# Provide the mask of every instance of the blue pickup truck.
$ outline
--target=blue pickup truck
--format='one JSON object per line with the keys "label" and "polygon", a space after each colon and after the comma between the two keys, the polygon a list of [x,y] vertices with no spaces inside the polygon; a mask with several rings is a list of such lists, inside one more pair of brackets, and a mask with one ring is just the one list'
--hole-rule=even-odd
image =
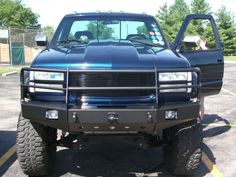
{"label": "blue pickup truck", "polygon": [[[50,42],[44,34],[38,34],[35,39],[38,46],[44,47],[29,67],[21,69],[21,113],[19,117],[17,131],[17,154],[20,165],[25,174],[32,176],[48,175],[53,167],[56,154],[56,146],[62,146],[72,148],[82,144],[84,138],[109,136],[134,137],[138,145],[149,147],[163,146],[164,157],[167,170],[173,175],[191,175],[195,173],[200,163],[202,150],[202,133],[201,120],[203,112],[203,97],[221,92],[224,67],[222,47],[216,25],[212,16],[195,14],[188,15],[184,21],[174,41],[168,42],[154,17],[146,14],[116,13],[97,13],[77,13],[66,15],[61,21]],[[206,36],[211,36],[211,41],[204,40]],[[61,136],[57,136],[58,129],[62,131]],[[196,30],[190,30],[196,25]]]}

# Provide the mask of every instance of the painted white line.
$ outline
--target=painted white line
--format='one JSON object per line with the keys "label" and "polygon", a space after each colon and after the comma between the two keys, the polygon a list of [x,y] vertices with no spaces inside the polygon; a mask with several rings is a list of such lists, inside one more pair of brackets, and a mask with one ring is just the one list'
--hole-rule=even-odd
{"label": "painted white line", "polygon": [[208,124],[201,124],[204,126],[217,127],[223,127],[227,126],[232,127],[236,127],[236,123],[210,123]]}
{"label": "painted white line", "polygon": [[236,93],[233,92],[226,89],[222,88],[222,92],[223,91],[233,96],[236,96]]}

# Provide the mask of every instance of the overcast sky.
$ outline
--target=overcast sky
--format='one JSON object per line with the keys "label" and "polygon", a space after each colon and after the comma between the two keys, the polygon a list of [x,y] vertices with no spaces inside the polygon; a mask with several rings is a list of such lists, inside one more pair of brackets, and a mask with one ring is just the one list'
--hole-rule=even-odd
{"label": "overcast sky", "polygon": [[[156,15],[159,8],[161,6],[166,2],[169,6],[173,4],[174,0],[23,0],[24,7],[29,7],[36,13],[40,14],[39,22],[42,26],[51,25],[56,27],[65,14],[76,12],[93,12],[98,10],[101,11],[108,11],[110,10],[115,12],[119,11],[140,13],[144,12],[151,15]],[[236,22],[236,0],[207,0],[208,3],[210,3],[213,12],[217,12],[217,11],[223,4],[235,17]],[[187,3],[190,4],[192,0],[186,0]]]}

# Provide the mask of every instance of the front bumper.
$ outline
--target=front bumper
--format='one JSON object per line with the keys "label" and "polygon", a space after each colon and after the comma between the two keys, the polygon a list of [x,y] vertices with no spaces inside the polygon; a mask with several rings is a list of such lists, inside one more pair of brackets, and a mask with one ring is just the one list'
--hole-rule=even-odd
{"label": "front bumper", "polygon": [[[22,116],[29,119],[43,124],[52,127],[73,133],[83,132],[98,133],[104,133],[108,132],[117,133],[155,132],[181,123],[199,117],[200,84],[199,79],[200,72],[198,68],[183,68],[157,69],[157,68],[145,70],[69,70],[47,69],[25,68],[21,72],[21,94]],[[128,108],[130,107],[122,108],[110,108],[106,107],[100,108],[89,108],[85,109],[78,106],[74,108],[70,102],[70,95],[75,91],[86,91],[84,90],[99,91],[117,91],[124,90],[128,91],[151,90],[155,93],[155,98],[156,100],[152,107]],[[115,72],[120,73],[151,73],[154,77],[154,84],[143,86],[121,86],[113,85],[104,87],[102,86],[76,86],[70,85],[69,81],[72,73],[82,73],[111,73]],[[25,72],[34,71],[39,71],[62,72],[65,74],[66,78],[63,88],[56,88],[43,86],[31,85],[25,81]],[[158,76],[158,72],[194,72],[198,74],[197,81],[195,85],[177,86],[169,86],[161,87]],[[189,88],[196,89],[196,101],[180,101],[173,103],[160,103],[159,96],[161,90],[176,89],[180,89],[182,88],[188,89]],[[65,100],[61,102],[34,101],[28,96],[29,88],[36,88],[58,90],[62,91],[65,95]],[[51,110],[58,110],[58,120],[50,120],[46,118],[46,111]],[[177,112],[177,119],[167,120],[165,118],[166,111],[170,111],[173,110]]]}
{"label": "front bumper", "polygon": [[[45,125],[73,133],[83,132],[96,133],[114,132],[125,133],[130,133],[145,132],[149,133],[156,132],[161,130],[181,123],[189,120],[194,119],[199,117],[199,108],[200,106],[198,102],[197,103],[189,102],[164,105],[156,109],[89,109],[85,110],[81,109],[68,109],[66,104],[50,103],[41,102],[37,101],[32,101],[30,102],[22,102],[22,116],[29,119],[40,123]],[[50,120],[46,118],[46,110],[58,110],[58,120]],[[170,120],[165,120],[165,111],[172,110],[177,111],[178,119]],[[115,115],[119,118],[115,121],[111,121],[109,118],[110,114]]]}

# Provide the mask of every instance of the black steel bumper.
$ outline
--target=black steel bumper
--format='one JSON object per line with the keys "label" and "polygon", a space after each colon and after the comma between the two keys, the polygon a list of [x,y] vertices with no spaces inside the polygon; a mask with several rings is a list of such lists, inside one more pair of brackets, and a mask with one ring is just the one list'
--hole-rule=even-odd
{"label": "black steel bumper", "polygon": [[[193,68],[159,69],[155,68],[151,70],[77,70],[79,71],[71,70],[44,69],[28,68],[23,68],[21,72],[21,97],[22,113],[23,117],[39,122],[47,126],[54,127],[65,131],[74,132],[120,132],[124,133],[141,132],[155,132],[165,128],[173,126],[182,122],[197,118],[199,115],[200,84],[199,79],[200,72],[198,68]],[[128,91],[137,90],[153,90],[156,95],[156,103],[154,104],[154,108],[126,109],[119,108],[119,109],[102,108],[94,109],[82,109],[78,108],[74,109],[70,107],[69,98],[71,92],[79,90],[130,90]],[[109,73],[114,72],[125,72],[136,73],[134,72],[152,73],[155,77],[155,81],[154,85],[139,87],[130,86],[126,87],[113,86],[111,87],[74,87],[69,84],[70,73],[74,73],[77,72],[86,72],[90,73],[101,72],[105,72]],[[25,71],[29,72],[30,71],[60,72],[64,73],[66,77],[64,87],[62,88],[55,88],[51,87],[30,85],[25,80]],[[158,75],[159,72],[194,72],[198,74],[198,79],[196,85],[176,86],[172,86],[160,87]],[[196,89],[196,101],[194,102],[189,101],[169,104],[159,104],[159,98],[160,90],[169,89],[178,89],[180,88],[192,88]],[[58,103],[33,101],[27,96],[29,88],[37,88],[59,90],[63,91],[65,95],[65,99],[64,102]],[[50,120],[46,118],[46,110],[58,110],[58,120]],[[177,119],[173,120],[165,120],[165,111],[172,110],[177,111]]]}
{"label": "black steel bumper", "polygon": [[[175,104],[165,105],[157,109],[87,109],[89,110],[67,109],[66,104],[56,104],[41,102],[32,101],[30,102],[22,102],[22,113],[23,117],[30,119],[48,126],[71,132],[89,132],[93,133],[98,132],[119,132],[123,133],[142,132],[154,132],[173,126],[182,122],[190,120],[199,117],[199,103],[194,103],[188,102],[179,104]],[[165,120],[165,110],[177,110],[178,119],[172,120]],[[45,117],[47,110],[58,110],[58,120],[50,120]],[[116,115],[118,119],[112,123],[109,119],[110,115]]]}

